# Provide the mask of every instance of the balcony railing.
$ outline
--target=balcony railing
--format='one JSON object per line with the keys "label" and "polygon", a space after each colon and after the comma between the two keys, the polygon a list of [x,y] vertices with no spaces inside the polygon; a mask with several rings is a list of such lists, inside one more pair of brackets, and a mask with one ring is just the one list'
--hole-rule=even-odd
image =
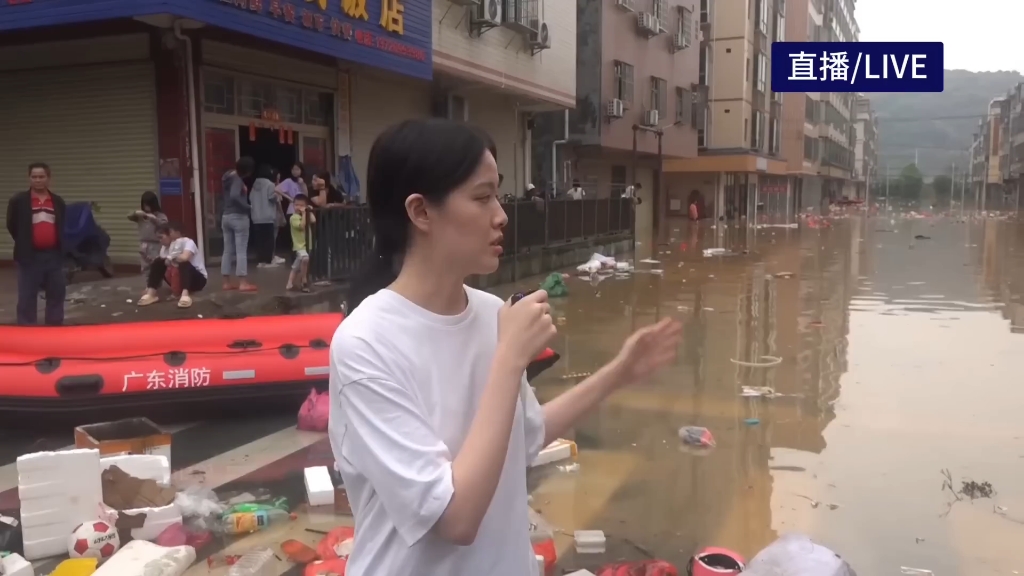
{"label": "balcony railing", "polygon": [[[599,198],[578,200],[559,199],[546,201],[526,200],[502,204],[509,221],[504,230],[504,256],[508,257],[596,238],[633,233],[633,205],[631,199]],[[373,246],[372,224],[368,207],[362,206],[325,207],[316,211],[316,223],[307,230],[310,259],[309,275],[310,281],[343,281],[351,278],[370,254]]]}

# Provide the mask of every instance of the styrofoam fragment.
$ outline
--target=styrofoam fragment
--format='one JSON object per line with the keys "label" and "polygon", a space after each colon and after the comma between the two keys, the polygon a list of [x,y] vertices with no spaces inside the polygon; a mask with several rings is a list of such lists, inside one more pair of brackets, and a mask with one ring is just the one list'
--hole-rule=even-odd
{"label": "styrofoam fragment", "polygon": [[24,558],[18,554],[12,554],[0,559],[0,573],[4,576],[35,576],[33,566]]}
{"label": "styrofoam fragment", "polygon": [[578,453],[576,443],[570,440],[560,439],[556,439],[539,453],[531,465],[533,467],[569,459],[574,459]]}
{"label": "styrofoam fragment", "polygon": [[310,506],[325,506],[334,504],[334,486],[328,470],[326,466],[309,467],[304,470],[304,477],[307,496],[307,500]]}

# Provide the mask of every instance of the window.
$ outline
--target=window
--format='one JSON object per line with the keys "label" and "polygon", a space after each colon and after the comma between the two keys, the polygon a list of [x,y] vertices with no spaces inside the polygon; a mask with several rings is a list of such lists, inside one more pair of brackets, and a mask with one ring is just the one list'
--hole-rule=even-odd
{"label": "window", "polygon": [[777,118],[773,117],[770,121],[769,128],[769,154],[776,155],[779,153],[781,144],[781,138],[779,122]]}
{"label": "window", "polygon": [[203,90],[203,107],[206,112],[229,115],[235,115],[235,78],[229,75],[204,69],[202,74]]}
{"label": "window", "polygon": [[748,80],[753,80],[752,73],[751,61],[749,57],[745,61],[745,78]]}
{"label": "window", "polygon": [[767,58],[762,52],[756,55],[756,68],[757,66],[756,89],[765,94],[767,91]]}
{"label": "window", "polygon": [[804,135],[804,159],[813,163],[816,159],[816,151],[817,139]]}
{"label": "window", "polygon": [[707,148],[706,135],[706,128],[697,128],[697,142],[698,148]]}
{"label": "window", "polygon": [[660,119],[666,117],[667,84],[666,80],[651,76],[651,83],[650,109],[658,110]]}
{"label": "window", "polygon": [[763,34],[767,35],[768,31],[769,11],[770,13],[769,0],[758,0],[758,8],[757,29]]}
{"label": "window", "polygon": [[815,126],[818,122],[817,111],[817,101],[808,96],[805,95],[805,122]]}
{"label": "window", "polygon": [[632,65],[619,61],[614,62],[615,84],[615,97],[628,105],[633,103],[634,95],[634,82],[633,78],[634,68]]}
{"label": "window", "polygon": [[700,23],[704,24],[709,22],[709,4],[710,0],[700,0]]}
{"label": "window", "polygon": [[706,93],[696,90],[691,90],[691,97],[692,102],[691,113],[691,127],[697,129],[702,127],[706,127],[707,120],[706,107]]}
{"label": "window", "polygon": [[753,129],[751,133],[750,146],[751,149],[763,149],[765,140],[765,116],[763,112],[759,111],[754,111],[753,123]]}
{"label": "window", "polygon": [[668,17],[667,0],[652,0],[652,10],[653,16],[662,22],[666,21]]}
{"label": "window", "polygon": [[785,41],[785,31],[786,21],[784,12],[780,10],[780,11],[776,13],[775,22],[775,27],[773,37],[773,42],[778,42]]}
{"label": "window", "polygon": [[709,64],[710,50],[710,46],[706,45],[701,47],[701,53],[699,59],[699,74],[698,83],[701,85],[708,85],[707,75]]}
{"label": "window", "polygon": [[677,32],[683,39],[682,46],[687,47],[692,44],[692,32],[693,28],[692,15],[692,10],[687,7],[679,7],[679,15]]}
{"label": "window", "polygon": [[675,120],[677,124],[692,124],[693,104],[694,97],[691,92],[681,87],[676,87],[676,116]]}

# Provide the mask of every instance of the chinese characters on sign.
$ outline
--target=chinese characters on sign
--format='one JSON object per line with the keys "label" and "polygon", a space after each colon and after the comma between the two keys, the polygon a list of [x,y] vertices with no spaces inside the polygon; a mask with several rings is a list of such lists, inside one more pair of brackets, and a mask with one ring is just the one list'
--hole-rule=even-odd
{"label": "chinese characters on sign", "polygon": [[405,35],[403,0],[297,0],[293,3],[286,0],[218,0],[222,3],[231,5],[239,9],[258,14],[267,14],[278,21],[299,26],[320,33],[326,32],[334,37],[348,41],[354,40],[359,44],[418,61],[425,62],[429,56],[425,50],[395,40],[384,35],[378,35],[369,30],[355,29],[351,23],[329,14],[325,14],[331,4],[337,3],[341,14],[353,20],[369,22],[370,18],[366,2],[380,2],[381,14],[378,24],[384,32],[399,35]]}
{"label": "chinese characters on sign", "polygon": [[138,381],[146,383],[146,390],[151,390],[204,387],[210,385],[211,370],[204,368],[172,368],[167,371],[154,371],[144,374],[133,371],[124,376],[123,388],[122,392],[127,392],[132,382]]}
{"label": "chinese characters on sign", "polygon": [[778,42],[772,45],[772,90],[776,92],[800,92],[807,91],[840,92],[936,92],[943,89],[943,45],[939,43],[824,43]]}

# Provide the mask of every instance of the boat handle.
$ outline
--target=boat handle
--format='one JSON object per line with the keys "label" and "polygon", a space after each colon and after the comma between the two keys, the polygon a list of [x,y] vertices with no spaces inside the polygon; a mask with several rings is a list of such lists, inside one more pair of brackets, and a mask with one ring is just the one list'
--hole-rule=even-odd
{"label": "boat handle", "polygon": [[99,394],[103,388],[104,382],[102,376],[98,375],[78,375],[76,376],[66,376],[61,378],[56,382],[55,387],[56,391],[59,396],[82,396]]}
{"label": "boat handle", "polygon": [[235,349],[253,349],[262,347],[262,343],[258,341],[249,339],[251,340],[236,340],[229,344],[228,343],[228,348]]}

